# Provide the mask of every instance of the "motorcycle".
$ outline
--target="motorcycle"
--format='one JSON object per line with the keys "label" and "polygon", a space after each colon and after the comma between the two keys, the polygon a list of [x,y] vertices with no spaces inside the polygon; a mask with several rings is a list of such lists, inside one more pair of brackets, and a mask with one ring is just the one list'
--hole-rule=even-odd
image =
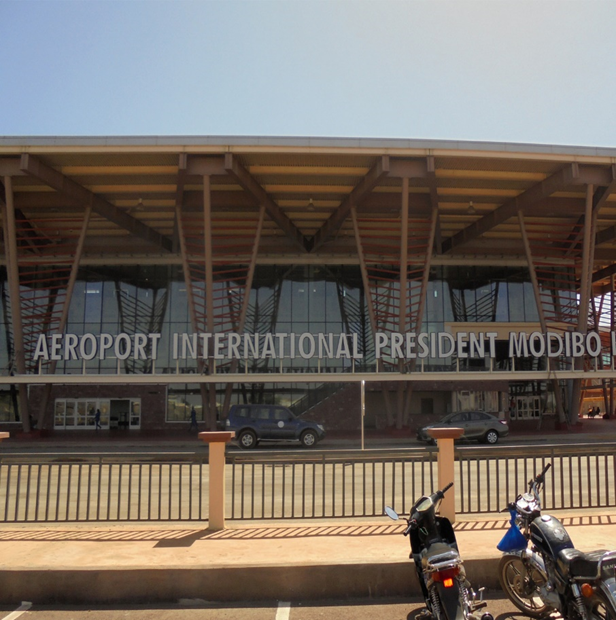
{"label": "motorcycle", "polygon": [[[436,516],[436,512],[444,495],[454,484],[450,483],[443,490],[439,490],[431,495],[421,497],[412,507],[403,536],[410,535],[411,555],[414,563],[428,613],[436,620],[493,620],[492,614],[485,613],[480,617],[475,613],[487,605],[483,600],[476,601],[476,595],[467,579],[451,522],[446,517]],[[388,505],[384,510],[392,520],[399,520],[399,515]]]}
{"label": "motorcycle", "polygon": [[511,602],[520,610],[531,617],[540,618],[555,611],[568,620],[616,620],[616,552],[603,550],[584,553],[576,549],[561,522],[556,518],[541,512],[540,492],[545,480],[545,475],[551,465],[547,464],[543,470],[528,483],[528,492],[518,496],[508,507],[511,517],[510,528],[497,547],[504,552],[499,565],[499,577],[502,588]]}

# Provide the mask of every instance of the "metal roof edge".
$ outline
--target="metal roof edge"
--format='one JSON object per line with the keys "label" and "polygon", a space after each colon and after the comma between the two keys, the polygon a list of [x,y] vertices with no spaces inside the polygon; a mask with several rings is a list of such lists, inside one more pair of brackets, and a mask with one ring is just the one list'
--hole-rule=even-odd
{"label": "metal roof edge", "polygon": [[0,147],[24,148],[35,147],[162,147],[219,147],[223,149],[237,147],[255,147],[323,149],[346,149],[462,151],[473,151],[489,153],[533,154],[577,156],[584,157],[616,157],[616,148],[568,145],[554,145],[535,143],[519,143],[433,139],[382,138],[282,136],[170,136],[0,136]]}

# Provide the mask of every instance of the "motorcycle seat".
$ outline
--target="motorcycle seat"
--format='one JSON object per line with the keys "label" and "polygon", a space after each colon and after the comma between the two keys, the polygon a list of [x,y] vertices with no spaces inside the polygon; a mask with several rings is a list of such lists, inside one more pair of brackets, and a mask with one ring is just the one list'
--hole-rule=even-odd
{"label": "motorcycle seat", "polygon": [[437,564],[448,563],[456,561],[459,559],[459,553],[451,545],[444,543],[433,543],[429,548],[422,553],[423,558],[422,562],[424,566],[428,563]]}
{"label": "motorcycle seat", "polygon": [[605,550],[598,550],[586,553],[573,548],[567,548],[559,551],[557,558],[557,567],[562,576],[566,578],[572,578],[595,579],[598,574],[600,560],[607,551]]}

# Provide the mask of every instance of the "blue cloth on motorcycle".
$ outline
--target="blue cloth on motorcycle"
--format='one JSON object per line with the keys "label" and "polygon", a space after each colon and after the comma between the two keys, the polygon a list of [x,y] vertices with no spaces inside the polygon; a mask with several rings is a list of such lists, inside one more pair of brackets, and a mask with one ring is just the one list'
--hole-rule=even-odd
{"label": "blue cloth on motorcycle", "polygon": [[517,514],[515,510],[510,510],[511,519],[510,520],[510,528],[498,544],[497,549],[502,552],[514,551],[523,549],[527,547],[527,541],[516,523],[516,518]]}

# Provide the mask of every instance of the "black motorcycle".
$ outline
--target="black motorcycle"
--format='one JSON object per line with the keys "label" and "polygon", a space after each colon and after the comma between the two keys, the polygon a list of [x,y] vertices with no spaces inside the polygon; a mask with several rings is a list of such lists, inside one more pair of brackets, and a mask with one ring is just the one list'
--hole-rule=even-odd
{"label": "black motorcycle", "polygon": [[568,620],[616,620],[616,552],[603,550],[586,553],[576,550],[568,534],[560,521],[551,515],[541,514],[540,494],[550,463],[529,484],[528,492],[518,496],[516,501],[508,505],[511,516],[511,527],[497,547],[504,553],[499,566],[499,578],[503,590],[514,605],[527,615],[539,618],[556,611]]}
{"label": "black motorcycle", "polygon": [[[410,536],[411,552],[428,612],[437,620],[480,620],[479,616],[475,615],[476,611],[487,605],[483,600],[476,601],[476,595],[467,579],[451,522],[447,518],[435,515],[438,507],[446,491],[452,487],[454,483],[450,483],[444,489],[420,498],[411,509],[410,517],[406,519],[408,526],[402,534]],[[399,515],[390,507],[385,507],[385,513],[394,520],[399,520]],[[484,613],[481,620],[494,620],[490,613]]]}

